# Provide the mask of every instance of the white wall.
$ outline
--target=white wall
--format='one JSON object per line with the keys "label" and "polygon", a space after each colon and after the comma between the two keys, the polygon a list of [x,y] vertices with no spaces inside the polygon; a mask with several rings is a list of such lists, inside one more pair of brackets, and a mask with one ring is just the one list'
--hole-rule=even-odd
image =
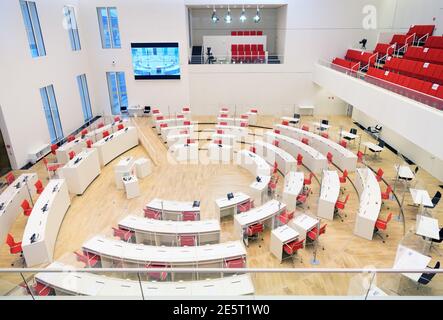
{"label": "white wall", "polygon": [[[96,104],[102,108],[105,113],[110,113],[110,105],[106,79],[106,72],[113,71],[125,71],[129,105],[149,105],[165,110],[170,107],[172,112],[178,111],[189,102],[188,47],[187,12],[182,0],[149,0],[145,1],[133,0],[88,0],[81,2],[82,15],[85,19],[87,28],[89,32],[87,37],[90,61],[94,67],[94,83],[97,94]],[[180,52],[181,80],[135,80],[133,72],[130,42],[178,42]],[[102,49],[101,45],[97,19],[96,7],[105,5],[117,7],[122,49]],[[116,62],[115,66],[112,65],[112,60]]]}
{"label": "white wall", "polygon": [[[18,168],[27,164],[29,151],[49,143],[50,137],[43,109],[39,88],[52,84],[55,92],[64,133],[69,134],[84,123],[80,97],[75,76],[85,73],[89,82],[93,79],[88,57],[85,49],[85,35],[88,31],[83,21],[79,20],[80,41],[84,49],[79,52],[71,51],[68,33],[63,26],[63,6],[67,4],[78,6],[78,0],[35,0],[45,44],[47,57],[32,58],[28,43],[21,11],[18,0],[1,0],[0,5],[0,43],[2,43],[0,66],[2,74],[0,78],[0,101],[3,117],[3,124],[0,124],[7,145],[10,145],[10,158],[13,168]],[[91,100],[94,101],[94,90],[90,90]]]}

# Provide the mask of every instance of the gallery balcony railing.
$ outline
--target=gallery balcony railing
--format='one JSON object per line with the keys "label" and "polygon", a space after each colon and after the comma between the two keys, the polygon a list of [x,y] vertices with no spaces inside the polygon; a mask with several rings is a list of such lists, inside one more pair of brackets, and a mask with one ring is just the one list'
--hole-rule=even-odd
{"label": "gallery balcony railing", "polygon": [[206,55],[190,55],[188,61],[189,64],[212,64],[216,65],[225,64],[248,65],[252,64],[256,65],[265,64],[280,64],[284,63],[284,55],[275,55],[267,54],[263,56],[246,56],[220,55],[209,57]]}

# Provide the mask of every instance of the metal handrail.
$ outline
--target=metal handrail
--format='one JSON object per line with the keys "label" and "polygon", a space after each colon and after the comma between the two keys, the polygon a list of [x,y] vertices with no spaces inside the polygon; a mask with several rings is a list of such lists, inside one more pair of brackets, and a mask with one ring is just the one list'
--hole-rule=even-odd
{"label": "metal handrail", "polygon": [[429,268],[423,269],[414,269],[410,268],[404,269],[382,268],[179,268],[175,267],[169,268],[128,268],[72,268],[8,268],[0,269],[0,274],[3,273],[123,273],[156,272],[162,272],[199,273],[385,273],[389,274],[406,273],[443,273],[443,269],[433,269]]}

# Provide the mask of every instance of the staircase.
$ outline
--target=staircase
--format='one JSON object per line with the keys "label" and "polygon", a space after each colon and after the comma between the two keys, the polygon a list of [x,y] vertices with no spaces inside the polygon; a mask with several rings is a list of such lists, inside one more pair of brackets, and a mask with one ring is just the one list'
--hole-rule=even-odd
{"label": "staircase", "polygon": [[193,46],[192,49],[192,54],[190,64],[203,64],[202,47],[203,46]]}
{"label": "staircase", "polygon": [[279,56],[273,55],[269,55],[268,58],[268,64],[279,64],[281,63],[278,57]]}

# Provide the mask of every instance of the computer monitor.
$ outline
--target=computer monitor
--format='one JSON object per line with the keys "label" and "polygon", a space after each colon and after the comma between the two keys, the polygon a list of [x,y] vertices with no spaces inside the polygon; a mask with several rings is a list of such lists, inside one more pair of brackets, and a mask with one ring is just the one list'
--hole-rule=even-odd
{"label": "computer monitor", "polygon": [[357,134],[357,129],[353,128],[351,130],[350,128],[350,133],[353,134]]}
{"label": "computer monitor", "polygon": [[193,208],[198,207],[200,207],[200,201],[197,201],[197,200],[193,202],[193,207],[192,205]]}
{"label": "computer monitor", "polygon": [[227,195],[227,199],[230,200],[234,198],[234,197],[233,193],[228,193]]}
{"label": "computer monitor", "polygon": [[300,119],[300,114],[295,113],[293,117],[293,118],[298,119]]}
{"label": "computer monitor", "polygon": [[325,125],[328,125],[329,123],[329,121],[327,120],[322,120],[321,123]]}
{"label": "computer monitor", "polygon": [[262,181],[261,177],[257,176],[256,179],[257,182],[261,182]]}

